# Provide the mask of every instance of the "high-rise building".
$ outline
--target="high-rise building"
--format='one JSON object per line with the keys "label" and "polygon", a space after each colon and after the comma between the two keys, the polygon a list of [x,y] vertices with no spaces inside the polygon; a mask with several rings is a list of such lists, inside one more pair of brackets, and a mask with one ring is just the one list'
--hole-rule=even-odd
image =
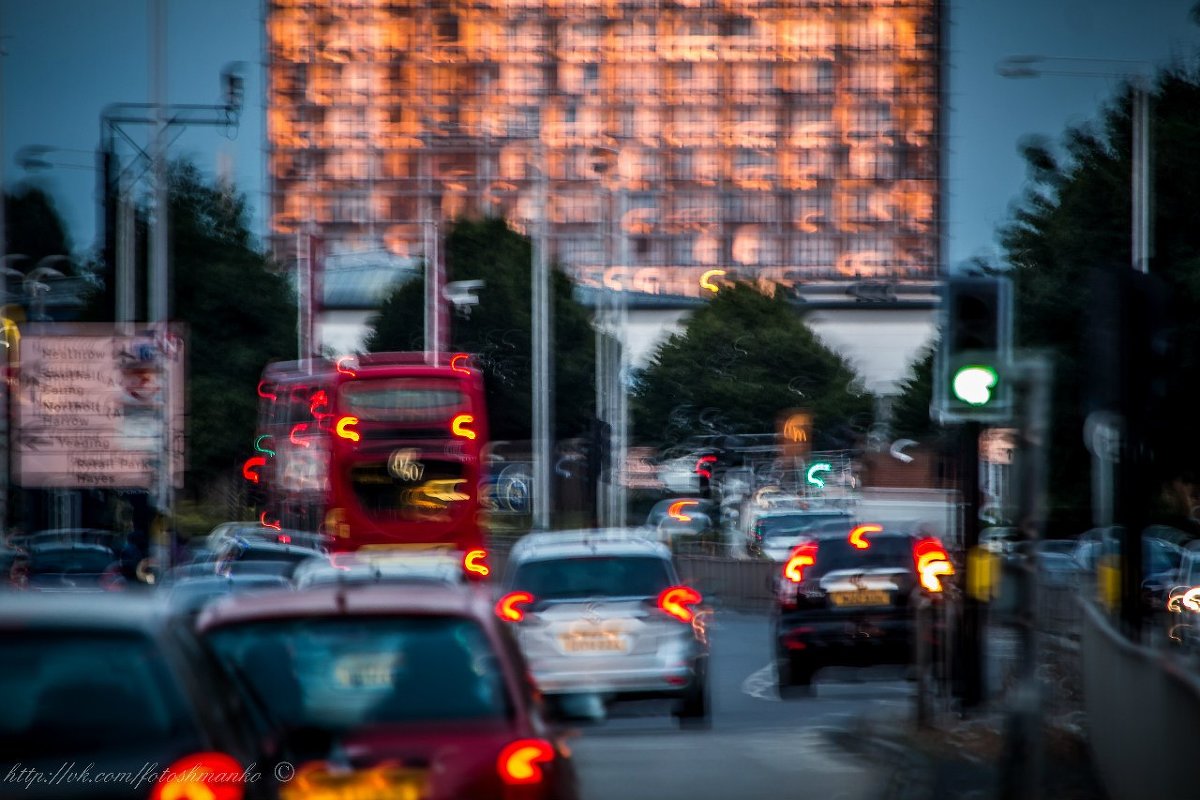
{"label": "high-rise building", "polygon": [[549,253],[584,285],[620,287],[648,293],[698,295],[701,275],[713,269],[785,283],[818,279],[930,279],[939,273],[942,142],[942,6],[940,0],[266,0],[271,247],[287,263],[310,231],[327,242],[414,257],[429,252],[440,225],[462,215],[501,215],[522,231],[546,213]]}

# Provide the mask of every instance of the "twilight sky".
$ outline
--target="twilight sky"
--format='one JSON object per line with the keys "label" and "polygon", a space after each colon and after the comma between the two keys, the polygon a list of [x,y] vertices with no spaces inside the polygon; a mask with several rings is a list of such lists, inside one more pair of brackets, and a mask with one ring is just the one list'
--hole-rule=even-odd
{"label": "twilight sky", "polygon": [[[1188,10],[1197,0],[951,0],[949,115],[949,252],[951,269],[974,255],[993,256],[997,251],[994,233],[1025,184],[1024,166],[1017,154],[1018,140],[1031,133],[1058,139],[1066,126],[1092,120],[1120,83],[1116,77],[1047,76],[1021,80],[1001,78],[994,65],[1007,55],[1024,54],[1144,61],[1155,66],[1200,54],[1200,28],[1189,21]],[[31,177],[52,192],[69,226],[75,252],[88,251],[94,242],[97,215],[94,166],[101,111],[109,104],[149,101],[147,0],[0,0],[0,82],[3,88],[1,165],[5,184]],[[260,1],[256,0],[168,0],[168,98],[171,103],[217,103],[220,98],[219,73],[227,62],[246,61],[246,111],[235,139],[216,128],[189,128],[172,145],[172,155],[188,154],[206,171],[228,170],[255,207],[255,231],[261,235],[264,179]],[[34,144],[64,149],[45,158],[58,166],[32,176],[15,162],[17,151]],[[146,129],[128,129],[144,144]]]}

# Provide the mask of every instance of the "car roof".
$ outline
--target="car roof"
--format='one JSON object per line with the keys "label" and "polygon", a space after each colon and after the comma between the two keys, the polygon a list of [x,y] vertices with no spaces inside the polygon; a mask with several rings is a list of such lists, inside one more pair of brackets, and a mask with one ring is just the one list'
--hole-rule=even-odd
{"label": "car roof", "polygon": [[661,542],[648,537],[644,528],[636,529],[609,528],[605,529],[584,529],[542,532],[528,534],[517,542],[509,556],[509,562],[606,555],[656,556],[667,560],[671,559],[670,550]]}
{"label": "car roof", "polygon": [[0,629],[15,627],[19,630],[40,629],[89,629],[97,631],[150,634],[163,628],[167,619],[167,608],[158,595],[137,592],[121,593],[102,593],[82,595],[70,593],[9,592],[4,594],[0,607]]}
{"label": "car roof", "polygon": [[312,586],[302,591],[285,590],[233,595],[208,607],[197,621],[197,627],[201,632],[224,626],[274,620],[322,617],[359,616],[452,615],[486,620],[491,618],[491,602],[473,587],[428,583],[412,584],[388,583],[384,584],[333,584]]}

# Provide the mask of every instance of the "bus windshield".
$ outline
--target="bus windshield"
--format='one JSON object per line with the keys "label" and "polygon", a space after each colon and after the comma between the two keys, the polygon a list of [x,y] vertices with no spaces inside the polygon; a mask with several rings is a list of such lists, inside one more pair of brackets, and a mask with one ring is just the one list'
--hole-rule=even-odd
{"label": "bus windshield", "polygon": [[439,420],[469,406],[467,395],[452,382],[434,379],[401,378],[364,380],[345,383],[340,388],[340,407],[344,413],[351,414],[364,421],[394,421],[398,422]]}

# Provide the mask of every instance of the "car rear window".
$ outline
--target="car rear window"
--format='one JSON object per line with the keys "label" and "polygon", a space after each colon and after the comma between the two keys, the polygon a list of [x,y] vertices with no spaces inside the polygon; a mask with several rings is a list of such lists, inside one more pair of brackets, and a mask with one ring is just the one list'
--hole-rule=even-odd
{"label": "car rear window", "polygon": [[848,537],[832,537],[820,539],[814,566],[810,572],[815,577],[840,570],[894,568],[915,569],[912,550],[912,542],[908,536],[868,534],[863,537],[869,544],[868,548],[860,549],[851,544]]}
{"label": "car rear window", "polygon": [[276,620],[221,627],[209,633],[205,638],[257,704],[264,707],[274,722],[286,727],[314,727],[327,730],[345,730],[371,724],[507,718],[512,713],[500,663],[479,623],[462,617],[434,616],[405,618],[329,618]]}
{"label": "car rear window", "polygon": [[764,540],[779,537],[793,538],[804,533],[826,531],[843,526],[848,534],[851,526],[851,519],[849,515],[838,513],[822,514],[806,513],[801,514],[769,517],[765,517],[755,524],[755,532]]}
{"label": "car rear window", "polygon": [[668,561],[662,558],[650,556],[597,556],[529,561],[518,565],[512,581],[514,587],[531,593],[538,600],[558,600],[603,597],[654,597],[673,583]]}
{"label": "car rear window", "polygon": [[98,755],[121,751],[160,752],[164,747],[181,751],[200,746],[196,722],[163,655],[153,641],[138,635],[102,636],[82,631],[37,632],[0,630],[0,752],[11,757],[34,756],[52,753],[65,757]]}

